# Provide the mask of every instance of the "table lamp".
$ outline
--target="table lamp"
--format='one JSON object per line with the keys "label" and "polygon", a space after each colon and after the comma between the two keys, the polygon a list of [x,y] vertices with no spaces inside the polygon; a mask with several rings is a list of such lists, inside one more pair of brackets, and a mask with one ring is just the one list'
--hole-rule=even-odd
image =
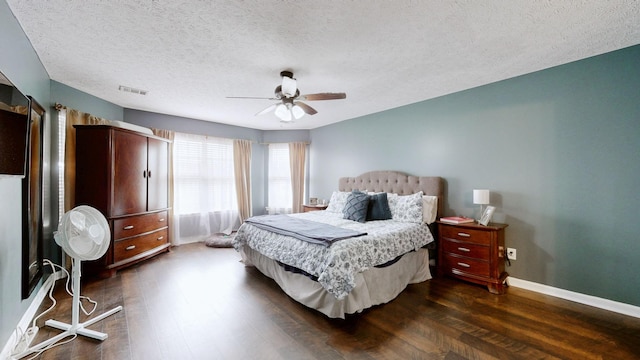
{"label": "table lamp", "polygon": [[474,189],[473,192],[473,203],[475,204],[479,204],[480,206],[480,217],[482,216],[483,212],[483,205],[488,205],[490,202],[490,191],[487,189]]}

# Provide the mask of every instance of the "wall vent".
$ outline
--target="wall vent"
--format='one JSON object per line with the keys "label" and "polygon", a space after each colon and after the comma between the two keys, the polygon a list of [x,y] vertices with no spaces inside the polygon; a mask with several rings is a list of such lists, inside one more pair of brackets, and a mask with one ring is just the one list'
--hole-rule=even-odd
{"label": "wall vent", "polygon": [[148,91],[125,86],[120,85],[118,89],[121,91],[126,92],[128,92],[141,95],[147,95]]}

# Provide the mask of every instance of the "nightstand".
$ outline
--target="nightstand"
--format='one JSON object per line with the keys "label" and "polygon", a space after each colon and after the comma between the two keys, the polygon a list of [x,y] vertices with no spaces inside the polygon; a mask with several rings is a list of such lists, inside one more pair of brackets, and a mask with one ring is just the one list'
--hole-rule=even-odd
{"label": "nightstand", "polygon": [[490,292],[496,294],[503,294],[505,290],[505,284],[508,274],[505,270],[505,240],[504,232],[508,224],[490,223],[487,227],[473,223],[457,224],[450,224],[438,221],[438,255],[438,274],[452,276],[464,280],[487,286]]}
{"label": "nightstand", "polygon": [[303,204],[303,212],[308,212],[313,211],[324,210],[329,206],[327,205],[311,205]]}

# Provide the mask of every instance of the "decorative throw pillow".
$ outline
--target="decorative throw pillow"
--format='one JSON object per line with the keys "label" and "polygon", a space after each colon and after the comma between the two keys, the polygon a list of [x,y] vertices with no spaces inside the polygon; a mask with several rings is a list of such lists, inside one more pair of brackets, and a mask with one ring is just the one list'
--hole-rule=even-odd
{"label": "decorative throw pillow", "polygon": [[365,194],[358,191],[355,191],[348,195],[344,208],[343,213],[343,218],[364,223],[366,220],[369,200],[369,196]]}
{"label": "decorative throw pillow", "polygon": [[366,221],[375,220],[385,220],[392,219],[392,215],[387,197],[387,193],[383,193],[369,194],[369,201],[367,214]]}
{"label": "decorative throw pillow", "polygon": [[396,195],[392,202],[391,198],[389,202],[393,220],[403,222],[422,223],[423,219],[422,206],[422,198],[423,194],[422,191],[411,195],[401,196]]}
{"label": "decorative throw pillow", "polygon": [[340,192],[334,191],[330,199],[328,206],[326,210],[328,212],[338,213],[342,213],[346,202],[347,197],[352,193],[348,192]]}

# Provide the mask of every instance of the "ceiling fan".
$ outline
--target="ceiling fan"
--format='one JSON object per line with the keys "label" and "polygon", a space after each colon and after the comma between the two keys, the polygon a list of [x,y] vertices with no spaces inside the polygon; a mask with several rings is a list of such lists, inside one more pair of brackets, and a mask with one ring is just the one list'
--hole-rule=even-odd
{"label": "ceiling fan", "polygon": [[282,80],[282,84],[276,87],[274,93],[274,97],[267,98],[265,97],[229,97],[227,98],[246,99],[259,99],[274,100],[278,101],[256,114],[256,116],[262,115],[274,110],[275,115],[283,122],[290,122],[294,119],[299,119],[306,114],[313,115],[317,113],[315,109],[303,102],[303,101],[333,100],[346,98],[346,93],[321,93],[300,95],[300,91],[297,87],[297,82],[291,71],[284,70],[280,74]]}

